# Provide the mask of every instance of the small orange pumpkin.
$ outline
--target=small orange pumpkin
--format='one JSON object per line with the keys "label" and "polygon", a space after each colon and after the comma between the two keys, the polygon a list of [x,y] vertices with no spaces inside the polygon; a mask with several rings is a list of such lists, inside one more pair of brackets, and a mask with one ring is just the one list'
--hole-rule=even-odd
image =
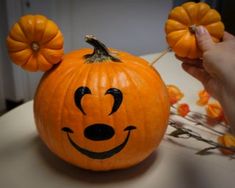
{"label": "small orange pumpkin", "polygon": [[165,25],[166,39],[168,43],[171,48],[177,55],[181,57],[193,59],[201,57],[201,53],[197,45],[194,29],[197,26],[202,25],[207,29],[211,36],[214,42],[219,42],[223,36],[224,30],[224,25],[221,21],[221,17],[219,13],[215,9],[211,9],[206,3],[201,2],[197,3],[192,2],[188,2],[183,4],[172,9],[169,14],[168,19]]}
{"label": "small orange pumpkin", "polygon": [[20,65],[24,69],[30,71],[45,71],[49,70],[52,66],[60,61],[63,55],[63,37],[57,25],[52,21],[41,15],[28,15],[21,17],[19,21],[13,26],[7,38],[7,44],[9,51],[9,55],[12,60],[15,64]]}

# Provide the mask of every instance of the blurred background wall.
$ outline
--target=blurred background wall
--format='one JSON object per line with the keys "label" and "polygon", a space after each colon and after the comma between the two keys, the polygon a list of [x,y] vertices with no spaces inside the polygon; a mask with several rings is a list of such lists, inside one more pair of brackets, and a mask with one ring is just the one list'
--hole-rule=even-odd
{"label": "blurred background wall", "polygon": [[[182,4],[185,0],[103,0],[1,0],[0,3],[0,112],[7,108],[9,109],[18,104],[32,99],[39,81],[43,73],[29,73],[24,71],[9,61],[5,44],[5,39],[10,28],[22,15],[29,14],[43,14],[55,21],[58,25],[63,33],[65,41],[64,47],[66,52],[84,47],[90,47],[84,41],[84,35],[89,34],[93,34],[108,46],[132,53],[136,55],[141,55],[163,51],[167,46],[164,31],[164,24],[167,18],[169,12],[172,7]],[[207,0],[205,1],[220,12],[227,31],[235,33],[234,15],[235,13],[235,1],[223,0]],[[200,2],[197,0],[194,2]]]}

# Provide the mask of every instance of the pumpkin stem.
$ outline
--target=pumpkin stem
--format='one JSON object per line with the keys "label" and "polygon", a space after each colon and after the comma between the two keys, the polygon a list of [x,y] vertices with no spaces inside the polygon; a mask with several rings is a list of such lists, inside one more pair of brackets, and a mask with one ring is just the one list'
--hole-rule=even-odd
{"label": "pumpkin stem", "polygon": [[86,35],[85,37],[85,41],[90,44],[94,47],[94,50],[92,54],[88,54],[83,57],[85,58],[87,63],[101,62],[106,61],[111,61],[109,60],[116,62],[120,62],[120,59],[119,59],[112,54],[111,53],[107,47],[101,42],[98,40],[92,35]]}
{"label": "pumpkin stem", "polygon": [[31,45],[31,49],[36,52],[40,49],[40,47],[38,43],[36,42],[32,42]]}
{"label": "pumpkin stem", "polygon": [[189,27],[189,31],[193,34],[195,34],[196,29],[196,25],[194,24],[190,26]]}

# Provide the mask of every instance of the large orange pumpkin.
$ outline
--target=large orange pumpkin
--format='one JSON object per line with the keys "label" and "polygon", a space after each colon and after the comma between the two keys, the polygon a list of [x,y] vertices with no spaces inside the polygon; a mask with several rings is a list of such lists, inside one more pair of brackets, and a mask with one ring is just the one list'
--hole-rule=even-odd
{"label": "large orange pumpkin", "polygon": [[44,74],[38,87],[34,100],[34,112],[36,125],[40,136],[49,149],[61,158],[68,162],[80,167],[97,171],[101,171],[125,168],[132,166],[142,161],[154,151],[161,141],[167,126],[169,114],[169,101],[166,87],[159,75],[145,60],[127,53],[116,50],[107,49],[105,45],[92,36],[86,36],[86,41],[94,46],[94,51],[91,49],[83,49],[71,52],[63,56],[63,60],[49,71]]}
{"label": "large orange pumpkin", "polygon": [[219,42],[223,36],[224,30],[224,25],[221,21],[221,17],[219,13],[215,9],[211,9],[207,4],[202,2],[196,3],[192,2],[188,2],[180,6],[173,8],[169,14],[168,20],[165,25],[166,39],[169,45],[174,52],[179,56],[193,59],[198,58],[202,55],[197,45],[194,29],[197,26],[202,25],[207,29],[211,36],[214,42]]}
{"label": "large orange pumpkin", "polygon": [[19,21],[13,26],[7,38],[7,44],[9,51],[9,55],[12,60],[15,64],[20,65],[23,69],[34,72],[39,70],[40,71],[45,71],[49,70],[52,66],[60,61],[63,55],[63,37],[57,25],[52,21],[41,15],[28,15],[21,17]]}

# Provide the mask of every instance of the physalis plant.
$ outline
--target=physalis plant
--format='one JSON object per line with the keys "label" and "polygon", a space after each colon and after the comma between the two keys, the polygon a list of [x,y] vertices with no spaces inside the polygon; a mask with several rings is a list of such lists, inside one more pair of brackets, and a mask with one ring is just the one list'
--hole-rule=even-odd
{"label": "physalis plant", "polygon": [[[217,139],[218,143],[214,142],[211,141],[194,134],[188,129],[180,127],[178,127],[174,124],[173,123],[172,125],[170,121],[170,125],[177,129],[174,131],[169,135],[176,137],[180,137],[180,135],[185,134],[200,141],[202,141],[212,145],[212,147],[206,148],[201,151],[198,152],[198,154],[201,154],[206,152],[212,149],[219,149],[223,154],[228,155],[234,155],[235,153],[235,138],[232,134],[226,133],[221,134]],[[222,107],[219,102],[213,99],[212,98],[208,92],[204,89],[203,89],[198,92],[198,98],[196,102],[197,105],[205,108],[206,117],[207,117],[218,122],[222,122],[226,124],[227,123]],[[176,109],[177,114],[182,117],[186,117],[189,116],[190,108],[188,104],[186,103],[181,103],[180,101],[184,96],[183,92],[176,86],[171,84],[172,85],[167,85],[168,92],[170,100],[171,106],[172,108]]]}

